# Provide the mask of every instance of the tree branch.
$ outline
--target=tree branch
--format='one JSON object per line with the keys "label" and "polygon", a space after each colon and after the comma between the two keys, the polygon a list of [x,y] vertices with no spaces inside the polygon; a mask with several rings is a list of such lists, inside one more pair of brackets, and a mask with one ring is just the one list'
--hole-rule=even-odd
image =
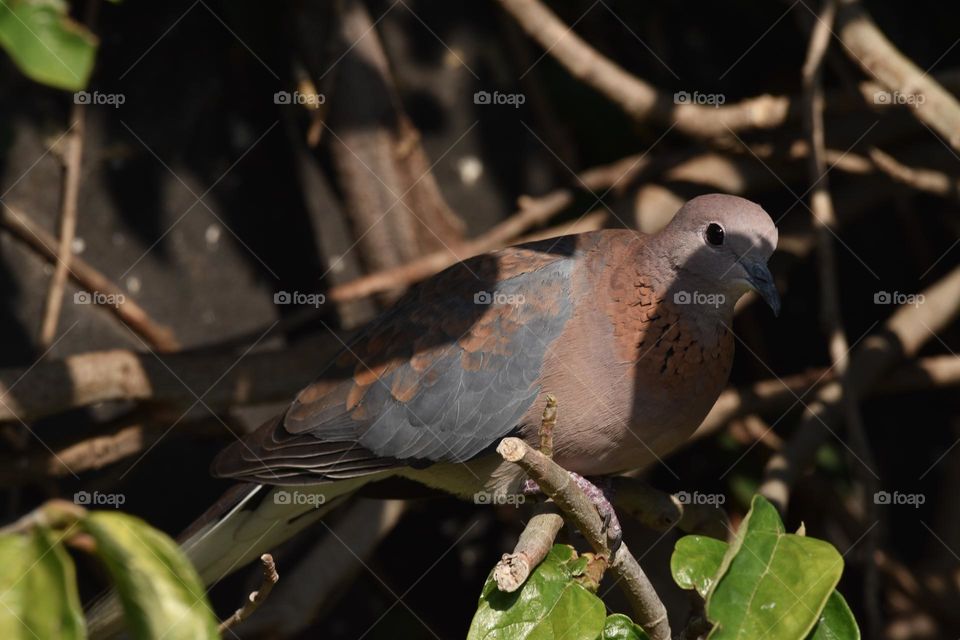
{"label": "tree branch", "polygon": [[574,77],[592,87],[622,108],[629,116],[641,121],[653,120],[665,125],[675,125],[677,129],[689,135],[702,138],[726,137],[733,131],[776,128],[787,120],[791,105],[789,98],[781,96],[762,95],[735,104],[716,107],[689,103],[675,104],[674,99],[647,82],[629,73],[593,48],[538,0],[499,0],[501,6],[514,17],[527,34],[536,41]]}
{"label": "tree branch", "polygon": [[218,631],[222,634],[254,613],[268,597],[273,588],[278,582],[279,578],[273,558],[270,554],[263,554],[260,558],[262,564],[263,576],[260,589],[249,594],[247,602],[219,625]]}
{"label": "tree branch", "polygon": [[944,137],[954,149],[960,151],[960,103],[932,76],[921,69],[895,47],[874,22],[858,0],[840,0],[840,10],[837,17],[837,33],[851,59],[868,74],[880,82],[894,96],[887,95],[886,101],[891,103],[902,100],[906,101],[914,115]]}
{"label": "tree branch", "polygon": [[[540,452],[535,450],[518,438],[504,438],[496,449],[505,460],[519,465],[577,526],[596,553],[611,558],[602,521],[594,505],[570,478],[569,473]],[[633,607],[639,623],[653,640],[670,640],[670,630],[666,610],[653,586],[624,542],[615,553],[609,565]]]}

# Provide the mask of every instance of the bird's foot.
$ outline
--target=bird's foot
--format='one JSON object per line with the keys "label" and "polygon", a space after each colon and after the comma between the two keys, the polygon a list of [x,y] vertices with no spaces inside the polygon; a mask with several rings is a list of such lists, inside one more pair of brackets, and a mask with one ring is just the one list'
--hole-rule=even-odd
{"label": "bird's foot", "polygon": [[[608,547],[612,555],[616,553],[622,541],[622,528],[612,504],[613,490],[612,484],[607,477],[601,480],[602,488],[575,472],[567,471],[571,478],[594,505],[602,520],[602,531],[606,534]],[[525,495],[535,495],[543,493],[536,481],[528,479],[523,482],[521,491]]]}

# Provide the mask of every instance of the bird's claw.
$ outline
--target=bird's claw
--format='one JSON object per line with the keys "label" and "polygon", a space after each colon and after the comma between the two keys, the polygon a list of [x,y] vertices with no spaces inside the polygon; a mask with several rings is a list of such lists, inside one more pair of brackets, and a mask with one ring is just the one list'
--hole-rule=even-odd
{"label": "bird's claw", "polygon": [[622,542],[622,528],[614,508],[611,503],[612,493],[612,487],[609,482],[604,482],[604,488],[599,487],[580,475],[573,472],[568,472],[576,483],[584,492],[594,505],[603,521],[601,529],[607,536],[607,545],[612,557],[619,548]]}
{"label": "bird's claw", "polygon": [[[612,494],[612,486],[607,482],[603,482],[605,488],[601,488],[577,473],[568,471],[571,478],[595,506],[602,521],[602,532],[607,536],[607,546],[612,556],[616,553],[622,541],[622,528],[611,502]],[[531,479],[526,479],[522,485],[521,492],[525,495],[537,495],[543,493],[536,481]]]}

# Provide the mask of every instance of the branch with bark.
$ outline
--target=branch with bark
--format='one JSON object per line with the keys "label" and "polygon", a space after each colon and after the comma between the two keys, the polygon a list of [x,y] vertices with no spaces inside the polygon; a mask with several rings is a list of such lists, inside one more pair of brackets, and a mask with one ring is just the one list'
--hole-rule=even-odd
{"label": "branch with bark", "polygon": [[557,505],[567,518],[573,522],[596,553],[607,558],[612,571],[634,610],[638,622],[653,640],[670,640],[670,629],[666,610],[649,579],[624,542],[611,554],[601,518],[595,506],[585,494],[571,479],[569,473],[542,453],[534,449],[518,438],[504,438],[497,447],[498,453],[507,461],[519,465]]}

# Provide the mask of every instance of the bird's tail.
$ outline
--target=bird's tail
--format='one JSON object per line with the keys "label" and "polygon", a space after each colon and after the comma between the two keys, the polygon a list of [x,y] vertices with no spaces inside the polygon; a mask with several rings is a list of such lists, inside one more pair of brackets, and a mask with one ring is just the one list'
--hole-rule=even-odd
{"label": "bird's tail", "polygon": [[[366,482],[360,479],[313,486],[277,487],[258,484],[243,484],[232,487],[179,537],[180,546],[194,565],[205,585],[211,585],[284,542],[328,513]],[[88,628],[91,638],[111,638],[122,631],[122,612],[116,593],[111,591],[92,606],[88,614]]]}

